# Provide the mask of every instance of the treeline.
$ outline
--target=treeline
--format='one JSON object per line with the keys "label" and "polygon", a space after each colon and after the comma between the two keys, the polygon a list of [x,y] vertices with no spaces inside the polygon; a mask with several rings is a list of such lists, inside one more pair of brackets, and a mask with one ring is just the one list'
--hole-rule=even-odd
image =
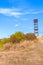
{"label": "treeline", "polygon": [[0,42],[1,44],[10,43],[8,42],[13,43],[19,43],[20,41],[29,40],[34,40],[38,38],[34,35],[36,34],[30,33],[25,34],[22,32],[17,32],[13,34],[8,38],[6,38],[0,39]]}

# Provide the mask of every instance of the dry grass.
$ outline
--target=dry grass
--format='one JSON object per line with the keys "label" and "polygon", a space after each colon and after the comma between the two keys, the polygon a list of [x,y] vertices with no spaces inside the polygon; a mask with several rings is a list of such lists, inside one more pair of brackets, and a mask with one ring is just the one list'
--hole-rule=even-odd
{"label": "dry grass", "polygon": [[1,52],[0,53],[0,65],[43,65],[43,40],[39,38],[38,41],[28,41],[20,42],[20,44],[16,44],[16,46],[14,43],[10,49],[5,51],[5,50]]}

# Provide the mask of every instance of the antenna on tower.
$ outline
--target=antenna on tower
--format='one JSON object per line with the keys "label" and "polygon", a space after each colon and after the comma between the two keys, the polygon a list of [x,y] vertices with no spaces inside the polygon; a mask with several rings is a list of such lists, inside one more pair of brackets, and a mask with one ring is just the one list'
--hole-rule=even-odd
{"label": "antenna on tower", "polygon": [[34,19],[34,34],[38,36],[39,36],[38,27],[38,19]]}

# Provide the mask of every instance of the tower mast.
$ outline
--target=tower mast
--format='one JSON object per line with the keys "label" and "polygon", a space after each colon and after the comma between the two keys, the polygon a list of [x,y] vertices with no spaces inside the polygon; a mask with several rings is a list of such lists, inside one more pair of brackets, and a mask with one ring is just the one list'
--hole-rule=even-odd
{"label": "tower mast", "polygon": [[38,19],[34,19],[34,34],[38,36],[39,35],[38,28]]}

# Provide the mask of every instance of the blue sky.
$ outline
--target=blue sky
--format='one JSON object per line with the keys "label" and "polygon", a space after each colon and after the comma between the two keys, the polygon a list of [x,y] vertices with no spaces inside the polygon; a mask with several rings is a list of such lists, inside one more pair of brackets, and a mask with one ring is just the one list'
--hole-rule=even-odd
{"label": "blue sky", "polygon": [[39,32],[40,36],[43,36],[43,0],[0,0],[0,38],[6,37],[10,37],[9,36],[17,31],[21,31],[25,33],[29,33],[27,32],[32,33],[34,32],[33,20],[34,18],[38,18],[39,24],[38,23],[39,27]]}

